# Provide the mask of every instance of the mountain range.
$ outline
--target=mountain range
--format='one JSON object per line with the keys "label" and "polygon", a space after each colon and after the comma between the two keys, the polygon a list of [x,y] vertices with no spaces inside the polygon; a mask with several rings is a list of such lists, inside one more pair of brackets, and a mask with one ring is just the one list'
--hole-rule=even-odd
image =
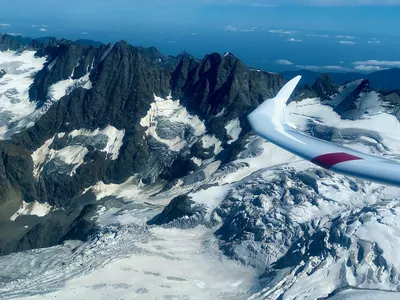
{"label": "mountain range", "polygon": [[[199,60],[184,52],[177,56],[165,56],[155,48],[134,47],[123,41],[108,45],[87,41],[75,42],[50,38],[36,40],[0,34],[0,227],[0,298],[7,299],[53,296],[68,300],[76,293],[84,298],[123,297],[128,293],[144,298],[186,299],[193,297],[223,299],[337,299],[344,293],[359,294],[367,290],[379,290],[388,295],[400,288],[399,276],[400,266],[394,249],[400,244],[397,223],[399,193],[396,189],[349,178],[319,169],[253,135],[246,116],[263,101],[274,96],[290,77],[249,68],[232,54],[211,53]],[[313,136],[367,152],[397,159],[400,147],[395,137],[400,127],[399,92],[389,86],[375,87],[372,80],[365,78],[338,83],[330,74],[315,74],[315,78],[297,89],[288,106],[291,120],[301,130]]]}
{"label": "mountain range", "polygon": [[[370,73],[367,74],[352,72],[345,73],[331,72],[326,73],[336,84],[341,85],[346,83],[352,81],[360,79],[367,79],[370,81],[370,85],[377,90],[382,89],[390,89],[388,90],[400,89],[400,68],[393,68],[391,69],[383,70]],[[320,73],[308,70],[304,70],[290,71],[285,71],[281,73],[288,79],[291,79],[298,75],[302,75],[302,84],[312,85],[318,77],[319,77]]]}

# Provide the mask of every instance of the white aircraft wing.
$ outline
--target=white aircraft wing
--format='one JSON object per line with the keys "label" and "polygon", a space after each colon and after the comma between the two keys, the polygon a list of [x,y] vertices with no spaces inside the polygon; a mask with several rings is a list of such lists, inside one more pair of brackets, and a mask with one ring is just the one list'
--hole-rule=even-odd
{"label": "white aircraft wing", "polygon": [[317,165],[329,170],[346,175],[377,182],[385,184],[400,186],[400,164],[396,161],[362,153],[354,150],[325,141],[309,136],[287,124],[284,118],[286,103],[292,93],[300,80],[302,76],[297,76],[286,84],[280,91],[275,98],[269,99],[264,102],[247,117],[255,133],[276,145]]}

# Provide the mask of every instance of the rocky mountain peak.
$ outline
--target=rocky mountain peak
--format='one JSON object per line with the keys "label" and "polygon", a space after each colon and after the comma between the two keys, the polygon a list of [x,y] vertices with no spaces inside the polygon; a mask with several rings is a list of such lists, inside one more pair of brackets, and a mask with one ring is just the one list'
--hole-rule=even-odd
{"label": "rocky mountain peak", "polygon": [[14,51],[19,49],[23,46],[14,36],[7,34],[1,34],[0,32],[0,51],[14,50]]}
{"label": "rocky mountain peak", "polygon": [[176,56],[182,58],[185,57],[194,58],[191,54],[186,51],[183,51]]}
{"label": "rocky mountain peak", "polygon": [[[38,219],[33,231],[23,228],[21,232],[23,245],[14,240],[3,253],[55,244],[66,234],[69,227],[81,222],[76,219],[87,202],[78,200],[87,189],[99,183],[122,183],[134,175],[145,185],[160,181],[173,182],[185,176],[189,176],[188,181],[195,181],[207,175],[202,171],[189,175],[199,169],[198,160],[192,161],[191,155],[196,155],[197,159],[213,159],[219,152],[226,156],[231,151],[229,145],[250,130],[245,116],[263,100],[274,95],[285,82],[282,76],[250,69],[233,55],[209,54],[199,61],[186,54],[182,54],[178,57],[165,57],[154,47],[146,48],[134,47],[124,41],[97,47],[87,44],[48,39],[31,41],[29,49],[37,49],[36,55],[43,65],[35,75],[29,90],[30,99],[38,104],[30,123],[10,132],[9,141],[0,141],[1,158],[0,165],[0,176],[5,179],[0,183],[0,207],[11,207],[3,217],[11,217],[22,201],[31,203],[35,200],[66,210],[53,217]],[[55,229],[51,237],[41,239],[38,244],[30,241],[48,233],[50,223]]]}
{"label": "rocky mountain peak", "polygon": [[165,57],[156,47],[152,46],[147,48],[142,47],[138,47],[138,50],[144,55],[149,58],[151,62],[157,63],[164,59]]}
{"label": "rocky mountain peak", "polygon": [[307,84],[302,87],[296,90],[294,96],[292,97],[293,101],[299,101],[310,98],[316,98],[317,96],[317,94],[312,87],[311,87]]}
{"label": "rocky mountain peak", "polygon": [[[357,115],[362,114],[368,109],[364,100],[369,100],[372,95],[373,90],[370,86],[369,80],[364,79],[347,83],[343,87],[343,92],[333,99],[331,103],[334,107],[335,111],[344,117],[353,118]],[[373,101],[372,105],[376,105],[379,98],[377,93],[376,94],[375,101]]]}
{"label": "rocky mountain peak", "polygon": [[338,89],[336,85],[330,78],[327,74],[321,74],[317,79],[315,83],[311,87],[313,91],[315,91],[316,95],[322,99],[329,99],[333,96],[339,93]]}
{"label": "rocky mountain peak", "polygon": [[266,98],[275,96],[274,91],[280,87],[285,83],[283,76],[254,70],[245,67],[241,61],[231,54],[224,57],[217,53],[213,53],[205,56],[199,63],[191,59],[186,59],[181,62],[172,75],[173,96],[177,98],[181,98],[184,102],[188,109],[196,111],[206,122],[210,127],[211,132],[215,133],[219,138],[224,139],[223,133],[219,130],[221,125],[235,118],[241,118],[245,116],[245,112],[255,107]]}

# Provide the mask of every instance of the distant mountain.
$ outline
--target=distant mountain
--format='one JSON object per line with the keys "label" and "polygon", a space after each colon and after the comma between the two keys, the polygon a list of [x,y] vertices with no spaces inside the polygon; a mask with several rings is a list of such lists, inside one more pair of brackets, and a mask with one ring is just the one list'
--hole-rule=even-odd
{"label": "distant mountain", "polygon": [[79,39],[75,41],[77,42],[76,43],[89,46],[93,46],[97,48],[101,46],[102,44],[103,46],[103,43],[98,41],[94,41],[89,39]]}
{"label": "distant mountain", "polygon": [[[400,89],[400,67],[391,69],[373,72],[368,74],[364,74],[355,72],[343,73],[338,73],[332,72],[326,73],[336,84],[341,85],[347,82],[356,80],[361,79],[368,79],[372,88],[376,89],[380,89],[384,88],[393,89]],[[293,78],[298,75],[303,75],[302,84],[312,85],[316,81],[320,74],[320,73],[308,70],[304,70],[292,71],[285,71],[281,73],[288,80]]]}
{"label": "distant mountain", "polygon": [[392,69],[384,70],[376,72],[371,73],[367,75],[366,79],[370,80],[371,84],[371,86],[377,89],[387,88],[392,89],[400,89],[400,68],[394,68]]}

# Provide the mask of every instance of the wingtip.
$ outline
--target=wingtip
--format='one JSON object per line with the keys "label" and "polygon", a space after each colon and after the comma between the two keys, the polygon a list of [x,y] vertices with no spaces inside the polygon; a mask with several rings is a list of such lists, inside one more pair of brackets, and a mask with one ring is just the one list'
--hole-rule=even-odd
{"label": "wingtip", "polygon": [[278,93],[276,97],[266,100],[248,116],[250,123],[254,130],[255,126],[260,126],[260,123],[255,119],[259,118],[259,115],[265,116],[269,116],[270,121],[276,124],[280,123],[285,122],[285,117],[284,113],[287,101],[290,97],[300,80],[302,76],[296,76],[282,87],[282,88]]}
{"label": "wingtip", "polygon": [[286,102],[290,97],[293,92],[300,81],[302,77],[301,75],[298,75],[285,84],[279,92],[276,97],[277,98],[284,100]]}

